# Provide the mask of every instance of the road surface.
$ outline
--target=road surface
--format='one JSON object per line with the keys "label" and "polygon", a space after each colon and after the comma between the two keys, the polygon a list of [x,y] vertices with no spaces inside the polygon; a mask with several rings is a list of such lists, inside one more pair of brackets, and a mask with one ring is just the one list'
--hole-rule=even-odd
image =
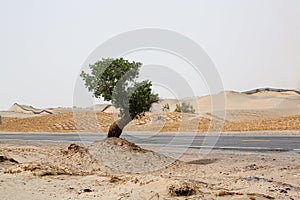
{"label": "road surface", "polygon": [[[135,134],[128,134],[124,133],[122,137],[141,146],[185,148],[208,148],[228,150],[264,151],[296,151],[300,152],[300,136],[253,136],[223,135],[219,137],[217,136],[210,136],[206,137],[198,134],[183,134],[179,135],[169,134],[158,134],[160,135],[143,134],[139,135]],[[36,141],[68,142],[69,143],[84,143],[88,144],[106,137],[106,134],[84,133],[79,134],[75,133],[54,134],[52,133],[14,133],[12,134],[0,133],[0,141],[11,140]]]}

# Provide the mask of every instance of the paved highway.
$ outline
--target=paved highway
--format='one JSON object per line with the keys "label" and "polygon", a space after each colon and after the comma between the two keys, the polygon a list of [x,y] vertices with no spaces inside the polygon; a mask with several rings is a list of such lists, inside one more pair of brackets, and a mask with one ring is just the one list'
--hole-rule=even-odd
{"label": "paved highway", "polygon": [[[130,141],[142,146],[172,147],[177,148],[208,148],[230,150],[262,151],[300,151],[300,136],[240,136],[236,135],[208,136],[207,137],[197,134],[189,134],[189,133],[177,135],[171,134],[161,134],[157,135],[145,134],[138,135],[136,134],[128,134],[124,133],[122,137]],[[36,141],[50,141],[57,142],[80,143],[90,143],[105,138],[106,134],[85,133],[79,134],[74,133],[70,134],[34,133],[16,133],[12,134],[0,133],[0,141],[11,140]]]}

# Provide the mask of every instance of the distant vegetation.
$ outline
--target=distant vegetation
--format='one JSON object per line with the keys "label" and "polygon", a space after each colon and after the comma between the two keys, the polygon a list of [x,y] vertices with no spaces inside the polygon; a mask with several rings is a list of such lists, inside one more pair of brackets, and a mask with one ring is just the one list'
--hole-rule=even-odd
{"label": "distant vegetation", "polygon": [[176,112],[191,113],[195,113],[195,109],[194,108],[190,103],[184,102],[180,104],[176,104],[176,109],[173,111]]}
{"label": "distant vegetation", "polygon": [[168,103],[164,105],[162,111],[166,112],[171,110],[170,109],[170,108]]}

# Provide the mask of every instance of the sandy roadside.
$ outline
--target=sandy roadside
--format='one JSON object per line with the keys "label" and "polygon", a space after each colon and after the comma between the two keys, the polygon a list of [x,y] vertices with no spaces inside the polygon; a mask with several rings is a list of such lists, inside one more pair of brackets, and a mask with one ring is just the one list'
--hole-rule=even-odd
{"label": "sandy roadside", "polygon": [[[148,170],[151,163],[155,166],[159,163],[166,161],[165,157],[146,151],[146,153],[121,141],[121,147],[118,140],[116,144],[110,143],[99,143],[103,148],[100,156],[107,159],[100,162],[96,154],[75,145],[70,148],[70,144],[59,143],[0,141],[0,155],[3,159],[0,163],[0,187],[1,199],[22,199],[26,198],[35,199],[300,199],[300,154],[295,152],[285,152],[279,153],[263,152],[259,153],[251,152],[225,151],[213,151],[204,157],[196,150],[189,150],[178,160],[151,172],[139,173],[124,172],[122,167],[135,167],[131,163],[138,163],[139,170],[146,166]],[[107,160],[113,165],[117,159],[123,159],[123,163],[107,167]],[[94,150],[98,148],[96,143]]]}

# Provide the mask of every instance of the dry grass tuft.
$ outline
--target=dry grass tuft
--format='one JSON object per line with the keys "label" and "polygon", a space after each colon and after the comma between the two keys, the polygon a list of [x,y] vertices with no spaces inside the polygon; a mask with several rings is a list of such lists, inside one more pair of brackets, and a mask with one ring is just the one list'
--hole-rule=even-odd
{"label": "dry grass tuft", "polygon": [[194,195],[198,193],[202,193],[198,188],[196,185],[188,183],[181,183],[177,184],[173,184],[168,187],[169,194],[172,196],[176,197],[185,196],[189,196]]}

